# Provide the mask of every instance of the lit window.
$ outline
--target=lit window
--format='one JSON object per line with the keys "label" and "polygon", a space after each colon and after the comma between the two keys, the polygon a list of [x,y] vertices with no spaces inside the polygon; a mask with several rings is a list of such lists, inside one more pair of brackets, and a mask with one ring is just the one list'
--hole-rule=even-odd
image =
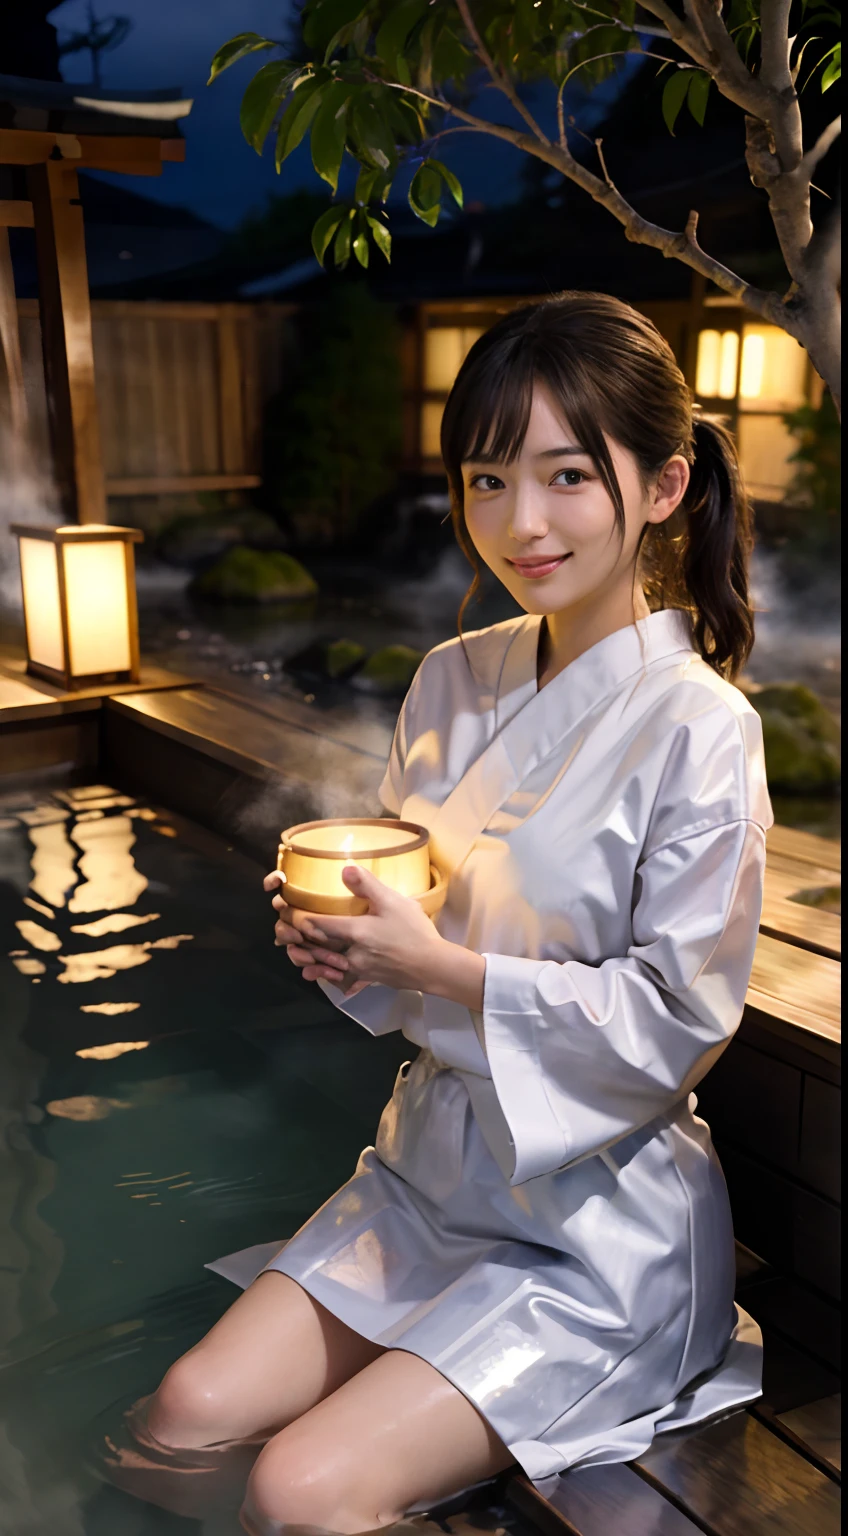
{"label": "lit window", "polygon": [[473,344],[483,333],[483,329],[478,327],[465,327],[439,326],[428,328],[425,333],[424,368],[423,383],[425,390],[440,390],[449,391],[464,359]]}
{"label": "lit window", "polygon": [[425,458],[437,458],[441,456],[440,439],[440,433],[444,404],[440,401],[424,401],[421,408],[421,455]]}
{"label": "lit window", "polygon": [[794,474],[795,466],[788,461],[797,448],[797,439],[791,435],[779,414],[739,414],[737,431],[737,442],[739,461],[748,491],[753,496],[762,500],[781,500]]}
{"label": "lit window", "polygon": [[807,358],[803,349],[795,339],[776,326],[755,323],[743,325],[740,382],[740,409],[745,410],[788,410],[804,404],[807,398]]}
{"label": "lit window", "polygon": [[696,372],[696,395],[707,398],[735,399],[737,392],[737,376],[739,352],[739,337],[735,330],[722,331],[707,329],[699,333]]}

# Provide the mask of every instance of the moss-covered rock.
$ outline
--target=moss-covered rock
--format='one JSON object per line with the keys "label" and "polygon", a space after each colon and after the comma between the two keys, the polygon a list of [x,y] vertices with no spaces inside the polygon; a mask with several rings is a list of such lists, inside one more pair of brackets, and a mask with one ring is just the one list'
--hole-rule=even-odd
{"label": "moss-covered rock", "polygon": [[391,694],[406,691],[425,653],[403,644],[396,644],[384,647],[373,653],[352,679],[353,686],[362,691],[381,694]]}
{"label": "moss-covered rock", "polygon": [[181,514],[167,522],[160,530],[156,539],[156,554],[168,563],[184,568],[193,569],[219,557],[229,548],[240,545],[262,550],[284,549],[286,542],[284,534],[274,519],[266,513],[250,507],[230,509],[221,509]]}
{"label": "moss-covered rock", "polygon": [[772,789],[787,793],[820,794],[834,791],[839,785],[841,774],[840,734],[836,720],[814,692],[802,684],[785,683],[747,690],[750,701],[760,714],[762,722],[768,783]]}
{"label": "moss-covered rock", "polygon": [[293,556],[277,551],[259,551],[243,546],[237,546],[226,551],[217,562],[192,581],[189,591],[207,601],[256,604],[274,603],[310,597],[318,591],[317,582]]}
{"label": "moss-covered rock", "polygon": [[344,637],[328,643],[325,648],[325,665],[328,676],[334,680],[349,676],[360,664],[366,656],[366,648],[359,642]]}
{"label": "moss-covered rock", "polygon": [[328,640],[319,639],[312,642],[305,648],[287,659],[285,663],[286,670],[299,677],[325,681],[342,681],[347,679],[367,656],[365,645],[346,637]]}

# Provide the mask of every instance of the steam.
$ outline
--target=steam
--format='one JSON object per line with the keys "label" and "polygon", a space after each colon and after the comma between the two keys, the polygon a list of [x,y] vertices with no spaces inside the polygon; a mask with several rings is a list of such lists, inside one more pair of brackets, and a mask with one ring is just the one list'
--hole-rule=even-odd
{"label": "steam", "polygon": [[18,522],[40,525],[58,526],[61,520],[57,491],[52,477],[37,465],[30,443],[19,435],[13,435],[8,426],[0,423],[0,606],[16,617],[22,617],[22,603],[18,560],[17,541],[10,531],[11,525]]}
{"label": "steam", "polygon": [[832,708],[838,707],[841,667],[838,574],[823,567],[818,578],[806,577],[802,586],[795,586],[785,564],[775,552],[758,549],[754,553],[751,566],[751,585],[755,614],[756,640],[746,671],[749,679],[760,684],[782,681],[804,682],[821,695]]}

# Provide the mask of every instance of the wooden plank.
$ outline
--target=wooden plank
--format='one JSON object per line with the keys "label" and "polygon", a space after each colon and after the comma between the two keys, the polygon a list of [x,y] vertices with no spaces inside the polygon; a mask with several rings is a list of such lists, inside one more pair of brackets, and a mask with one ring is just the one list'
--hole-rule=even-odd
{"label": "wooden plank", "polygon": [[[742,1303],[769,1336],[777,1334],[832,1370],[838,1371],[841,1358],[841,1316],[838,1304],[812,1291],[800,1281],[788,1275],[773,1272],[746,1288],[740,1298]],[[793,1406],[809,1399],[803,1394],[795,1399]]]}
{"label": "wooden plank", "polygon": [[817,1031],[837,1042],[841,1042],[841,1019],[840,996],[841,966],[836,960],[804,950],[766,934],[759,935],[746,1002],[754,1008],[777,1015],[802,1030]]}
{"label": "wooden plank", "polygon": [[839,1297],[840,1209],[780,1171],[733,1144],[721,1133],[715,1139],[717,1152],[727,1181],[735,1231],[740,1241],[783,1272],[808,1282],[829,1297]]}
{"label": "wooden plank", "polygon": [[546,1500],[523,1475],[511,1479],[506,1488],[507,1501],[549,1536],[700,1536],[700,1529],[626,1464],[615,1463],[603,1466],[583,1468],[564,1474]]}
{"label": "wooden plank", "polygon": [[840,1499],[836,1485],[749,1414],[738,1413],[698,1431],[660,1435],[634,1466],[641,1476],[711,1536],[836,1536],[840,1529]]}
{"label": "wooden plank", "polygon": [[797,1175],[804,1078],[800,1070],[752,1048],[743,1041],[735,1038],[698,1087],[698,1114],[703,1114],[717,1137],[725,1136],[737,1145],[790,1174]]}
{"label": "wooden plank", "polygon": [[75,170],[58,161],[32,167],[28,174],[34,209],[43,354],[55,472],[64,514],[68,521],[107,522],[106,503],[95,386],[92,334],[82,212]]}
{"label": "wooden plank", "polygon": [[185,157],[185,141],[180,138],[161,139],[152,135],[113,135],[73,134],[49,131],[10,129],[0,129],[0,164],[30,166],[51,163],[71,162],[76,169],[101,169],[145,175],[160,175],[163,161],[183,161]]}
{"label": "wooden plank", "polygon": [[841,1394],[836,1394],[779,1416],[781,1422],[834,1468],[841,1471]]}
{"label": "wooden plank", "polygon": [[762,932],[835,959],[841,958],[841,918],[835,914],[802,904],[792,899],[798,892],[818,884],[831,885],[836,883],[833,876],[829,880],[814,882],[807,877],[813,866],[798,863],[795,868],[806,872],[799,881],[798,874],[776,869],[767,863],[764,882],[763,905],[760,926]]}
{"label": "wooden plank", "polygon": [[20,199],[0,199],[0,227],[13,228],[34,227],[34,218],[32,204],[28,200]]}
{"label": "wooden plank", "polygon": [[238,334],[235,320],[228,309],[222,309],[217,326],[220,451],[220,466],[224,474],[243,473],[245,468],[241,365]]}
{"label": "wooden plank", "polygon": [[841,1089],[807,1074],[804,1085],[798,1164],[798,1173],[802,1180],[838,1204],[841,1197]]}
{"label": "wooden plank", "polygon": [[154,475],[140,475],[125,477],[111,477],[106,482],[106,492],[108,496],[152,495],[156,494],[255,488],[263,482],[258,474],[240,474]]}
{"label": "wooden plank", "polygon": [[5,365],[9,394],[9,416],[12,438],[9,449],[12,453],[24,448],[27,436],[27,411],[14,278],[8,234],[0,222],[0,351]]}
{"label": "wooden plank", "polygon": [[785,854],[796,860],[824,868],[837,874],[841,873],[841,843],[806,832],[776,824],[766,833],[766,844],[768,852]]}

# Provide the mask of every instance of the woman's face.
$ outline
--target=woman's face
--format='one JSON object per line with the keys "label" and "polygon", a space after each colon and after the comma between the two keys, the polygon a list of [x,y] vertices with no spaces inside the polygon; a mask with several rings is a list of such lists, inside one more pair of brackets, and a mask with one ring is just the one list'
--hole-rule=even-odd
{"label": "woman's face", "polygon": [[613,504],[594,464],[542,386],[534,390],[527,432],[519,454],[510,464],[472,460],[463,463],[465,517],[469,535],[481,558],[528,613],[550,614],[614,595],[621,588],[631,592],[639,536],[646,521],[661,522],[676,507],[688,484],[688,466],[681,456],[668,461],[656,487],[645,492],[634,457],[611,438],[606,439],[621,490],[625,514],[624,540],[618,532]]}

